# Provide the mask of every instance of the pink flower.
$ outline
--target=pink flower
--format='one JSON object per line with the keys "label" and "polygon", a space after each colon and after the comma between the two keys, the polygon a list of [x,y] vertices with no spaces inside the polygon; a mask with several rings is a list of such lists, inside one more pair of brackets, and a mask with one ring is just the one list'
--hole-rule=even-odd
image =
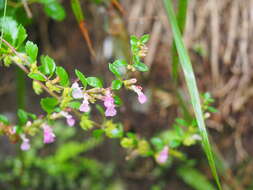
{"label": "pink flower", "polygon": [[79,109],[81,112],[89,112],[90,110],[90,108],[88,98],[89,97],[88,94],[85,93],[83,97],[83,101]]}
{"label": "pink flower", "polygon": [[67,124],[72,127],[73,126],[75,125],[75,120],[72,115],[71,115],[68,113],[64,111],[62,111],[60,112],[62,116],[66,118]]}
{"label": "pink flower", "polygon": [[106,108],[109,107],[113,107],[114,105],[114,100],[111,95],[106,95],[104,99],[104,105]]}
{"label": "pink flower", "polygon": [[107,90],[105,94],[106,94],[104,98],[104,106],[106,107],[105,116],[110,117],[112,117],[116,115],[117,114],[117,110],[115,108],[114,100],[110,91],[111,90]]}
{"label": "pink flower", "polygon": [[74,83],[73,83],[71,87],[72,89],[72,97],[75,99],[79,99],[83,98],[83,92],[79,86],[77,82],[76,82]]}
{"label": "pink flower", "polygon": [[142,92],[142,88],[140,86],[132,85],[131,88],[133,91],[137,93],[138,97],[138,101],[142,104],[146,102],[147,100],[147,99],[146,95]]}
{"label": "pink flower", "polygon": [[167,160],[168,159],[169,147],[167,146],[165,146],[161,152],[160,151],[156,157],[156,161],[161,164],[164,164]]}
{"label": "pink flower", "polygon": [[113,107],[108,107],[105,112],[105,116],[110,117],[112,117],[116,115],[117,114],[117,110]]}
{"label": "pink flower", "polygon": [[147,100],[147,98],[144,93],[142,93],[142,92],[138,94],[138,101],[142,104],[146,102]]}
{"label": "pink flower", "polygon": [[30,145],[28,137],[27,139],[26,136],[23,134],[20,136],[22,140],[21,149],[21,150],[26,151],[30,149]]}
{"label": "pink flower", "polygon": [[54,142],[56,136],[55,135],[53,132],[52,128],[48,125],[47,124],[43,124],[42,129],[43,127],[44,133],[44,143],[47,144]]}
{"label": "pink flower", "polygon": [[73,126],[75,125],[75,119],[71,116],[67,118],[67,124],[72,127]]}

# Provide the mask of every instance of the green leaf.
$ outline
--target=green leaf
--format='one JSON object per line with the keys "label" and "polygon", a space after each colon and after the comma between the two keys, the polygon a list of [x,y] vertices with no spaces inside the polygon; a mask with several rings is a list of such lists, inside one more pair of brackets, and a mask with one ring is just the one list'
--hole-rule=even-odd
{"label": "green leaf", "polygon": [[27,37],[27,34],[25,28],[21,25],[19,25],[18,30],[17,38],[16,42],[16,46],[14,46],[18,49]]}
{"label": "green leaf", "polygon": [[50,3],[45,4],[44,10],[47,15],[53,19],[58,20],[56,21],[61,21],[66,17],[66,13],[65,10],[61,4],[56,1],[53,1]]}
{"label": "green leaf", "polygon": [[87,86],[87,80],[84,74],[78,70],[76,68],[75,73],[78,78],[82,83],[84,88],[88,87]]}
{"label": "green leaf", "polygon": [[188,124],[186,120],[180,118],[177,118],[176,117],[175,122],[181,126],[187,127],[191,124]]}
{"label": "green leaf", "polygon": [[176,18],[171,0],[163,0],[169,21],[170,21],[172,28],[172,32],[176,46],[180,61],[185,77],[188,89],[190,94],[191,100],[191,101],[197,121],[199,130],[202,137],[202,144],[205,152],[208,159],[211,170],[216,182],[218,187],[220,190],[222,189],[220,183],[218,175],[216,170],[214,158],[211,146],[208,137],[207,129],[206,128],[200,102],[200,97],[197,86],[195,77],[189,56],[183,42],[180,30],[178,26]]}
{"label": "green leaf", "polygon": [[142,36],[140,40],[142,44],[144,44],[148,42],[150,38],[150,35],[146,34]]}
{"label": "green leaf", "polygon": [[19,125],[15,125],[17,126],[14,126],[16,134],[22,134],[23,132],[23,128]]}
{"label": "green leaf", "polygon": [[33,80],[32,86],[34,91],[37,95],[40,95],[43,91],[42,87],[38,82],[38,81]]}
{"label": "green leaf", "polygon": [[59,103],[57,99],[55,98],[48,98],[50,97],[41,99],[40,103],[43,110],[45,111],[49,114],[53,112],[58,104]]}
{"label": "green leaf", "polygon": [[91,120],[90,119],[88,115],[84,114],[81,116],[81,118],[80,125],[82,129],[87,130],[89,130],[93,128],[94,126],[94,122]]}
{"label": "green leaf", "polygon": [[68,103],[68,107],[75,109],[79,109],[81,104],[81,103],[77,101],[73,101]]}
{"label": "green leaf", "polygon": [[131,35],[130,38],[130,44],[133,45],[137,45],[138,41],[139,41],[137,37],[133,35]]}
{"label": "green leaf", "polygon": [[31,113],[27,113],[30,118],[34,120],[38,118],[37,117],[36,115]]}
{"label": "green leaf", "polygon": [[19,121],[19,125],[21,125],[21,126],[26,124],[28,120],[28,113],[21,109],[19,109],[17,113]]}
{"label": "green leaf", "polygon": [[109,64],[109,69],[116,77],[120,77],[120,73],[117,72],[117,70],[116,66],[112,65],[114,64]]}
{"label": "green leaf", "polygon": [[185,166],[187,167],[180,167],[177,171],[178,176],[182,178],[184,182],[193,188],[193,189],[198,190],[215,190],[216,188],[207,180],[205,176],[196,169],[191,167],[189,167]]}
{"label": "green leaf", "polygon": [[0,123],[2,123],[6,125],[10,124],[9,123],[9,121],[7,117],[3,115],[0,114]]}
{"label": "green leaf", "polygon": [[133,55],[133,62],[136,63],[140,63],[141,61],[141,60],[140,56],[136,55]]}
{"label": "green leaf", "polygon": [[114,97],[114,103],[119,106],[122,105],[122,101],[120,97],[116,95]]}
{"label": "green leaf", "polygon": [[109,64],[109,69],[115,76],[120,77],[126,73],[126,68],[127,64],[125,60],[117,60],[111,64]]}
{"label": "green leaf", "polygon": [[14,43],[17,38],[18,34],[18,25],[16,21],[11,17],[5,16],[7,17],[1,17],[0,20],[0,31],[3,32],[4,35],[2,36],[8,41]]}
{"label": "green leaf", "polygon": [[145,64],[141,62],[137,62],[139,63],[134,63],[133,65],[138,71],[145,72],[149,70],[148,66]]}
{"label": "green leaf", "polygon": [[119,60],[121,59],[115,61],[112,63],[118,67],[118,68],[122,67],[126,67],[127,66],[127,62],[124,60]]}
{"label": "green leaf", "polygon": [[210,106],[208,106],[207,110],[213,113],[215,113],[219,111],[215,108]]}
{"label": "green leaf", "polygon": [[56,73],[57,75],[60,79],[60,83],[61,85],[66,87],[67,86],[69,85],[69,78],[68,74],[64,68],[59,66],[57,66],[56,69]]}
{"label": "green leaf", "polygon": [[93,137],[97,138],[101,137],[104,133],[105,132],[101,129],[97,129],[93,131],[92,134]]}
{"label": "green leaf", "polygon": [[107,122],[103,125],[105,125],[105,129],[104,129],[106,136],[108,136],[110,138],[119,138],[123,137],[123,126],[119,123],[115,124],[109,121],[110,122]]}
{"label": "green leaf", "polygon": [[163,149],[164,145],[163,141],[159,138],[158,137],[154,137],[151,139],[151,143],[153,144],[157,151],[159,151]]}
{"label": "green leaf", "polygon": [[95,87],[102,88],[103,87],[102,83],[100,79],[96,77],[88,77],[87,80],[87,82],[90,86]]}
{"label": "green leaf", "polygon": [[118,80],[113,80],[111,86],[113,90],[119,90],[122,86],[123,82],[122,84],[122,81],[117,79]]}
{"label": "green leaf", "polygon": [[42,65],[41,66],[41,70],[40,70],[43,74],[51,76],[53,75],[56,68],[56,65],[54,61],[51,57],[47,56],[41,56],[41,61]]}
{"label": "green leaf", "polygon": [[129,138],[125,137],[123,138],[122,138],[120,143],[123,148],[134,148],[135,144],[135,142],[133,138]]}
{"label": "green leaf", "polygon": [[160,136],[159,136],[163,141],[166,146],[168,144],[171,148],[175,148],[179,146],[181,143],[183,139],[184,138],[180,136],[177,132],[178,131],[172,130],[166,130],[168,131],[164,131],[163,134],[162,132]]}
{"label": "green leaf", "polygon": [[28,76],[29,77],[35,80],[42,81],[46,81],[46,79],[42,74],[36,73],[29,73]]}
{"label": "green leaf", "polygon": [[38,53],[38,49],[37,45],[30,41],[27,41],[25,46],[25,50],[28,55],[31,59],[32,61],[36,61],[36,60]]}

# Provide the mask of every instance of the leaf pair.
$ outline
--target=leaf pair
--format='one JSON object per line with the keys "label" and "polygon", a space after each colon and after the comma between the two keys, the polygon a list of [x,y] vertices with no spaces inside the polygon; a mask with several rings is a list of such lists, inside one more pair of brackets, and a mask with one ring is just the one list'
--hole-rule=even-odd
{"label": "leaf pair", "polygon": [[102,82],[99,78],[95,77],[88,77],[86,78],[84,74],[78,70],[76,68],[75,73],[77,77],[81,82],[84,88],[88,87],[86,86],[89,85],[95,88],[101,88],[103,87],[103,83]]}

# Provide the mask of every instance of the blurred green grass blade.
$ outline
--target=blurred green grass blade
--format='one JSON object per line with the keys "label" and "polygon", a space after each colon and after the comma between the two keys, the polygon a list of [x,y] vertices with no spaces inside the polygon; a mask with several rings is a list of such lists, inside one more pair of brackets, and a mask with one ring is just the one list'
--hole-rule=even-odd
{"label": "blurred green grass blade", "polygon": [[181,33],[177,23],[176,17],[174,12],[171,0],[163,0],[168,18],[171,24],[173,36],[175,41],[176,46],[179,56],[180,61],[185,77],[188,89],[190,94],[191,100],[197,121],[200,133],[202,137],[202,142],[203,148],[206,154],[211,170],[216,182],[218,187],[220,190],[222,189],[220,183],[218,175],[216,170],[215,163],[213,155],[206,128],[201,107],[199,92],[198,91],[195,76],[193,72],[192,66],[186,49],[184,46],[182,39]]}
{"label": "blurred green grass blade", "polygon": [[[178,26],[181,33],[182,35],[185,27],[187,11],[188,4],[188,0],[180,0],[178,3],[177,20]],[[172,75],[173,79],[177,86],[178,79],[179,63],[178,55],[174,39],[173,41],[172,52]]]}
{"label": "blurred green grass blade", "polygon": [[181,166],[183,167],[179,167],[176,172],[177,172],[177,174],[184,182],[190,186],[195,190],[214,190],[216,189],[208,180],[204,174],[203,174],[198,170],[192,167],[186,166]]}

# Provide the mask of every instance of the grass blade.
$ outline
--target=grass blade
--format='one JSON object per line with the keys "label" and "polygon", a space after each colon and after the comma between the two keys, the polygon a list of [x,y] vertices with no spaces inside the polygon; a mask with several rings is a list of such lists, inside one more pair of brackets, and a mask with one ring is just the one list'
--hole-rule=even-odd
{"label": "grass blade", "polygon": [[[178,26],[181,33],[182,34],[183,34],[185,26],[187,13],[188,1],[189,0],[180,0],[178,3],[177,20]],[[178,55],[174,39],[173,41],[172,52],[172,76],[175,83],[177,86],[178,78],[179,62]]]}
{"label": "grass blade", "polygon": [[220,190],[222,189],[220,183],[218,175],[216,170],[215,163],[212,150],[211,147],[208,137],[208,135],[205,124],[201,107],[199,92],[198,91],[195,77],[189,56],[182,40],[182,38],[180,30],[178,26],[175,14],[173,8],[171,0],[163,0],[168,18],[170,22],[174,39],[179,57],[180,62],[184,73],[188,89],[190,94],[191,100],[197,121],[200,133],[202,137],[202,145],[207,157],[212,173],[219,189]]}

